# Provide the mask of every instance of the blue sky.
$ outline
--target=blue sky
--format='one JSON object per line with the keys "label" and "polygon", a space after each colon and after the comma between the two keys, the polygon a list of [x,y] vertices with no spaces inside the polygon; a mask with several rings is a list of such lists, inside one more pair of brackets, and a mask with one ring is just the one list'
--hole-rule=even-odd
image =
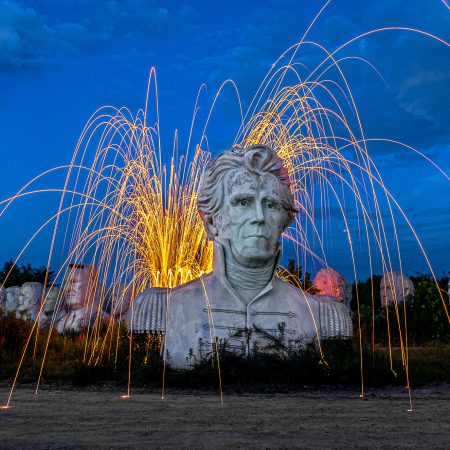
{"label": "blue sky", "polygon": [[[264,75],[283,50],[298,41],[324,2],[316,1],[214,2],[195,2],[128,0],[119,1],[65,0],[0,1],[0,150],[2,158],[0,197],[5,198],[14,193],[27,181],[44,170],[69,162],[81,130],[92,113],[101,105],[127,106],[135,111],[144,104],[148,73],[151,67],[157,68],[163,144],[170,148],[175,128],[180,132],[180,142],[186,142],[196,95],[203,82],[209,87],[201,102],[202,113],[207,111],[212,97],[223,81],[230,78],[237,83],[244,105],[248,105]],[[427,37],[404,31],[390,31],[366,37],[349,46],[343,54],[366,58],[380,71],[383,81],[366,65],[353,61],[343,65],[357,102],[367,137],[381,137],[398,140],[415,147],[435,161],[446,173],[450,174],[450,107],[450,48]],[[415,226],[437,272],[450,270],[450,183],[422,159],[396,146],[372,144],[370,150],[382,172],[386,184]],[[441,0],[392,0],[381,2],[354,0],[335,0],[330,3],[310,33],[309,38],[333,50],[352,37],[375,28],[394,26],[418,28],[450,41],[450,11]],[[15,256],[31,234],[57,205],[56,197],[42,196],[37,199],[17,202],[0,220],[0,262]],[[231,95],[225,95],[208,133],[211,148],[216,153],[230,146],[236,133],[237,106]],[[406,272],[427,271],[426,264],[411,236],[405,233],[401,242]],[[348,275],[351,271],[348,256],[344,257],[345,237],[335,232],[328,262]],[[32,245],[21,261],[45,265],[49,237],[45,235]],[[369,272],[363,254],[357,256],[361,277]],[[61,185],[61,180],[53,177],[46,180],[47,186]]]}

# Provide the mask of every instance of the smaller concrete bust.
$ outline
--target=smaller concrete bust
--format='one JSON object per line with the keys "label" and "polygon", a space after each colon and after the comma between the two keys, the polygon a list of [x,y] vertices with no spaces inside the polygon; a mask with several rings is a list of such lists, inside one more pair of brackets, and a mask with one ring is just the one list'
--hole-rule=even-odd
{"label": "smaller concrete bust", "polygon": [[98,272],[94,265],[90,264],[70,264],[64,280],[64,292],[67,311],[58,323],[57,328],[59,333],[70,332],[79,332],[94,322],[98,313],[99,297],[100,289],[98,279]]}
{"label": "smaller concrete bust", "polygon": [[0,309],[5,310],[6,310],[6,305],[7,297],[6,288],[2,285],[0,285]]}
{"label": "smaller concrete bust", "polygon": [[6,294],[7,296],[5,306],[6,312],[18,312],[18,296],[20,292],[21,288],[17,286],[14,286],[6,288]]}
{"label": "smaller concrete bust", "polygon": [[255,145],[248,148],[234,148],[223,153],[209,163],[198,196],[198,209],[204,224],[208,239],[214,242],[213,271],[201,278],[172,289],[147,289],[135,298],[133,312],[128,315],[128,326],[135,331],[155,331],[165,333],[165,349],[171,365],[177,368],[189,368],[188,355],[197,356],[202,351],[201,343],[206,344],[203,349],[208,354],[214,353],[215,341],[224,342],[228,350],[241,354],[248,354],[256,349],[269,348],[275,336],[282,331],[288,343],[303,342],[323,337],[352,337],[351,321],[347,308],[336,301],[321,301],[275,276],[280,252],[280,236],[293,220],[296,209],[287,170],[274,150],[264,145]]}
{"label": "smaller concrete bust", "polygon": [[316,290],[316,295],[323,296],[328,296],[336,299],[350,308],[351,297],[352,298],[351,286],[343,275],[335,269],[329,268],[321,268],[318,272],[313,280],[313,284]]}
{"label": "smaller concrete bust", "polygon": [[26,318],[33,320],[36,320],[39,312],[43,291],[43,284],[36,282],[27,282],[22,285],[20,292],[17,297],[18,305],[18,310],[20,314]]}
{"label": "smaller concrete bust", "polygon": [[450,280],[449,278],[448,285],[448,303],[450,306]]}
{"label": "smaller concrete bust", "polygon": [[57,328],[58,323],[65,314],[63,307],[64,303],[63,294],[63,290],[58,286],[51,286],[46,292],[44,298],[44,303],[40,317],[39,326],[42,328],[50,328],[52,325]]}
{"label": "smaller concrete bust", "polygon": [[381,303],[383,307],[392,305],[396,302],[401,305],[405,300],[414,298],[414,285],[410,278],[400,272],[386,272],[381,279],[380,288]]}

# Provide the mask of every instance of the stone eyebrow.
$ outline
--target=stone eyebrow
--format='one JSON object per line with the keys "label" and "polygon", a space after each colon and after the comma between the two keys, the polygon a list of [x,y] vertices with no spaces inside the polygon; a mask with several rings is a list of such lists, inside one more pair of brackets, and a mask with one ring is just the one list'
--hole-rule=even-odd
{"label": "stone eyebrow", "polygon": [[233,206],[237,205],[240,201],[245,200],[253,201],[255,197],[253,196],[255,195],[248,193],[244,193],[246,194],[237,194],[233,196],[230,200],[230,202]]}

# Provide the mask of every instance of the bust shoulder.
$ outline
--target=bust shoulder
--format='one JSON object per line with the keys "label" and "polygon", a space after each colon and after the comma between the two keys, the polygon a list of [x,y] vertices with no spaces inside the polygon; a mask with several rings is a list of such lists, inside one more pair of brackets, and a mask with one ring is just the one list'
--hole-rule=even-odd
{"label": "bust shoulder", "polygon": [[340,338],[349,339],[353,337],[353,327],[350,312],[346,305],[342,303],[333,297],[322,295],[313,295],[306,292],[279,278],[274,278],[274,286],[276,293],[277,299],[287,299],[290,308],[298,310],[301,317],[314,317],[321,338]]}
{"label": "bust shoulder", "polygon": [[170,290],[165,288],[147,288],[136,296],[130,304],[127,314],[126,321],[128,329],[134,332],[153,332],[157,333],[161,332],[165,332],[166,312],[166,307],[168,295]]}
{"label": "bust shoulder", "polygon": [[205,286],[211,282],[211,276],[208,274],[201,278],[193,280],[173,288],[148,288],[137,295],[128,310],[126,321],[128,328],[133,330],[133,332],[147,332],[162,333],[166,331],[167,308],[174,309],[183,308],[188,302],[191,304],[196,301],[204,302],[204,296]]}
{"label": "bust shoulder", "polygon": [[325,338],[336,338],[351,339],[353,336],[353,330],[352,319],[348,307],[335,298],[324,295],[315,296],[319,311],[320,334],[322,339]]}

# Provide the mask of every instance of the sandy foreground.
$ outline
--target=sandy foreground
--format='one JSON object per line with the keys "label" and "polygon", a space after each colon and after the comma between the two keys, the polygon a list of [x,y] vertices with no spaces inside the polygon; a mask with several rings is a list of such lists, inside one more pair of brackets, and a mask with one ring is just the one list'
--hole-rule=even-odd
{"label": "sandy foreground", "polygon": [[[365,447],[409,447],[450,448],[450,386],[427,387],[413,392],[413,411],[409,413],[409,398],[402,389],[369,390],[364,401],[360,399],[357,389],[306,391],[280,394],[224,394],[222,406],[218,394],[201,392],[184,392],[167,390],[165,400],[161,399],[161,393],[138,392],[127,399],[120,398],[120,392],[97,389],[69,390],[44,389],[37,396],[31,388],[19,388],[14,395],[11,409],[0,410],[0,448],[149,448],[174,447],[193,448],[212,447],[217,448],[318,447],[322,448]],[[0,393],[2,403],[7,396],[7,389],[3,388]]]}

